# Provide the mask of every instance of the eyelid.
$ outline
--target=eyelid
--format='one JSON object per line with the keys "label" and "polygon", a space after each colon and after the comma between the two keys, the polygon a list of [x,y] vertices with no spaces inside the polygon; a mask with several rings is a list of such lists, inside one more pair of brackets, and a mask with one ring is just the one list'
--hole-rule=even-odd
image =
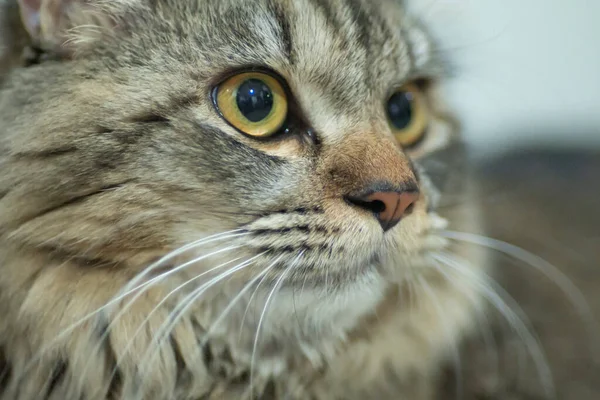
{"label": "eyelid", "polygon": [[259,73],[268,75],[277,80],[280,85],[284,88],[286,95],[290,96],[290,89],[288,84],[281,74],[266,66],[260,65],[256,65],[254,66],[240,67],[230,68],[222,72],[214,77],[210,86],[210,94],[211,96],[220,85],[236,75],[247,73]]}

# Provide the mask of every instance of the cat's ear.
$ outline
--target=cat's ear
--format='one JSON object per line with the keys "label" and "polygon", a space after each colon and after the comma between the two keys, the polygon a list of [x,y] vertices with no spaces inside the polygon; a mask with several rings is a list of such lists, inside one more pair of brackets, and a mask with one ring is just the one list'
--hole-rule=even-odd
{"label": "cat's ear", "polygon": [[114,22],[108,14],[88,0],[18,0],[22,22],[34,42],[47,50],[65,55],[71,54],[79,44],[91,41],[101,33],[101,29],[110,29],[114,26]]}

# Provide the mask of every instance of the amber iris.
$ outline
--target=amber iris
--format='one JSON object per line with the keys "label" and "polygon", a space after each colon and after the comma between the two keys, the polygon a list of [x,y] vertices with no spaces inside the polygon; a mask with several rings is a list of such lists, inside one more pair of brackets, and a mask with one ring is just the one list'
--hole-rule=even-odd
{"label": "amber iris", "polygon": [[270,137],[279,131],[287,118],[288,108],[288,103],[285,91],[277,79],[267,74],[258,72],[247,72],[233,76],[222,83],[216,90],[216,104],[223,118],[232,126],[243,133],[253,137],[262,138]]}
{"label": "amber iris", "polygon": [[428,123],[428,117],[427,106],[423,94],[416,85],[405,85],[405,86],[393,94],[389,99],[386,106],[389,123],[393,133],[399,144],[404,147],[409,147],[415,144],[422,138],[426,131]]}

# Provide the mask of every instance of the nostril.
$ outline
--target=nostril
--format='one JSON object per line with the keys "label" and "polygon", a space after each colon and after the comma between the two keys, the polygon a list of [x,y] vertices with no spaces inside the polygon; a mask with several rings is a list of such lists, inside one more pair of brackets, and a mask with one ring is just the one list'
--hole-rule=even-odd
{"label": "nostril", "polygon": [[381,213],[385,211],[386,210],[386,206],[384,202],[379,200],[375,200],[375,201],[368,202],[367,208],[368,206],[372,212],[377,213]]}
{"label": "nostril", "polygon": [[399,223],[403,216],[410,214],[413,210],[415,202],[418,200],[419,194],[418,190],[413,191],[401,191],[373,192],[367,195],[359,196],[346,196],[345,199],[349,204],[355,206],[372,213],[385,232],[391,229]]}
{"label": "nostril", "polygon": [[380,200],[376,200],[370,201],[348,196],[346,197],[346,201],[353,205],[354,205],[371,212],[377,214],[383,213],[386,209],[386,206],[384,202]]}

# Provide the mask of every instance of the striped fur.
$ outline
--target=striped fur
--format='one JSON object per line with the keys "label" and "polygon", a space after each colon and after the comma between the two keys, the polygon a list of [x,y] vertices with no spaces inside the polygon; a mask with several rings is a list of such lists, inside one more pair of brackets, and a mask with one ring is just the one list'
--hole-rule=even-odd
{"label": "striped fur", "polygon": [[[455,161],[463,160],[459,139],[436,90],[442,68],[423,26],[406,15],[399,0],[93,0],[62,34],[73,50],[61,59],[13,69],[0,84],[0,316],[0,400],[68,399],[100,400],[227,399],[430,399],[434,392],[436,371],[451,349],[471,327],[471,314],[478,301],[474,283],[467,278],[456,287],[431,267],[427,252],[448,247],[436,234],[442,220],[434,214],[445,181],[466,195],[470,188],[456,185],[467,176]],[[271,141],[257,141],[237,133],[218,116],[209,97],[213,87],[231,72],[250,68],[267,69],[279,75],[294,96],[289,133]],[[421,196],[410,215],[385,236],[374,219],[348,205],[343,197],[373,181],[387,179],[405,185],[419,185]],[[427,137],[412,150],[398,148],[387,124],[383,104],[394,89],[417,79],[424,88],[433,112]],[[235,247],[161,280],[126,308],[127,301],[105,308],[135,276],[165,254],[195,240],[235,229],[241,235],[201,246],[161,265],[160,272],[171,271],[189,260],[228,247]],[[158,346],[154,337],[187,294],[207,281],[200,279],[169,295],[179,284],[234,258],[256,262],[203,292]],[[408,299],[410,277],[424,279],[446,307],[447,322],[436,314],[436,302],[421,292]],[[477,226],[475,206],[451,223],[467,230]],[[481,265],[482,257],[454,248]],[[427,173],[442,161],[445,174]]]}

